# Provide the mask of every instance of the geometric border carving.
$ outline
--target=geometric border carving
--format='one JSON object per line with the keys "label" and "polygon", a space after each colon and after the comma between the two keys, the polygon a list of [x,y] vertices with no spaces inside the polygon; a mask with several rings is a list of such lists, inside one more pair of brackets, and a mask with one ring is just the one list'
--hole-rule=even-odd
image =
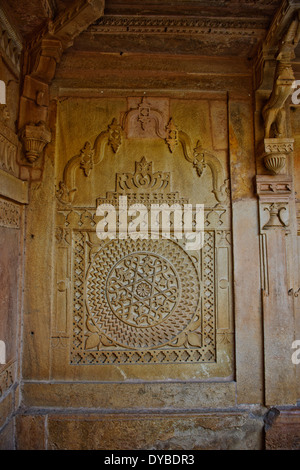
{"label": "geometric border carving", "polygon": [[0,226],[3,227],[20,229],[20,206],[17,205],[9,201],[2,199],[0,199]]}

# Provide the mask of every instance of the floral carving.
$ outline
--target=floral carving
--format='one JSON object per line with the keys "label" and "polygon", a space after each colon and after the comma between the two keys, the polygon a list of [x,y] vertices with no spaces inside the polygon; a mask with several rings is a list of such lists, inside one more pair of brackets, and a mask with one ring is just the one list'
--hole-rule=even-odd
{"label": "floral carving", "polygon": [[151,104],[146,101],[145,97],[143,97],[141,102],[138,106],[138,112],[139,112],[137,120],[141,123],[141,126],[143,130],[145,130],[145,126],[151,121]]}
{"label": "floral carving", "polygon": [[179,292],[178,293],[179,283],[178,276],[174,268],[168,261],[156,255],[145,253],[135,253],[128,256],[118,263],[109,276],[107,283],[107,294],[108,300],[112,309],[121,320],[131,325],[139,327],[152,326],[164,320],[166,316],[170,315],[177,303]]}
{"label": "floral carving", "polygon": [[116,119],[113,119],[112,123],[108,126],[108,132],[109,134],[108,139],[108,143],[111,147],[115,154],[117,152],[122,142],[122,130],[120,125],[118,125]]}
{"label": "floral carving", "polygon": [[80,167],[84,172],[85,176],[88,177],[94,165],[93,161],[94,155],[94,151],[91,146],[90,142],[86,142],[86,143],[83,148],[80,152],[81,158],[80,163]]}
{"label": "floral carving", "polygon": [[178,129],[174,122],[172,118],[169,121],[168,125],[166,127],[166,132],[167,134],[165,139],[171,153],[173,153],[173,152],[178,145],[179,141],[179,134]]}
{"label": "floral carving", "polygon": [[141,161],[136,163],[135,170],[135,174],[127,173],[121,174],[117,174],[117,189],[120,193],[126,191],[130,189],[134,190],[145,191],[153,190],[158,191],[164,190],[168,188],[170,180],[170,174],[163,172],[153,172],[152,166],[152,162],[148,162],[145,157],[142,157]]}

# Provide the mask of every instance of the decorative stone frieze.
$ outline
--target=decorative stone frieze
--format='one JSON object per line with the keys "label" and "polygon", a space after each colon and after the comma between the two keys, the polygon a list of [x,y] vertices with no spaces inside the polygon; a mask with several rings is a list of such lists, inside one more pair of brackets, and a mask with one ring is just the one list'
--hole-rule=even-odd
{"label": "decorative stone frieze", "polygon": [[256,175],[256,191],[258,196],[261,203],[287,203],[292,195],[293,187],[292,179],[290,176],[282,175],[270,176],[272,175]]}

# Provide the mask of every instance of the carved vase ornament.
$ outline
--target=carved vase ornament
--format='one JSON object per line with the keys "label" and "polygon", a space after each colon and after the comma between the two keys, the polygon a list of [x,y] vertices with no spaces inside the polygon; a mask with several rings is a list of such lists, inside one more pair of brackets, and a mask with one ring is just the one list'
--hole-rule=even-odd
{"label": "carved vase ornament", "polygon": [[45,146],[51,142],[51,131],[47,127],[45,123],[41,121],[37,124],[30,123],[23,128],[20,133],[20,138],[23,143],[24,148],[25,156],[29,163],[33,163],[41,156]]}
{"label": "carved vase ornament", "polygon": [[270,138],[268,139],[264,139],[263,159],[265,167],[274,175],[281,173],[285,166],[287,157],[293,150],[294,140],[285,138]]}

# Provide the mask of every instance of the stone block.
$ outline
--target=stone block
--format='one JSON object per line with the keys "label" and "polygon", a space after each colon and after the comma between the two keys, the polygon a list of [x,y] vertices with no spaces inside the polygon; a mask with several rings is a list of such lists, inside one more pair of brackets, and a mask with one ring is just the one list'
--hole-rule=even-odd
{"label": "stone block", "polygon": [[0,450],[15,450],[14,428],[14,420],[10,420],[6,425],[0,432]]}
{"label": "stone block", "polygon": [[271,425],[266,431],[266,438],[265,436],[267,450],[300,450],[300,409],[289,411],[281,411],[277,416]]}
{"label": "stone block", "polygon": [[191,410],[205,407],[214,408],[226,408],[235,406],[235,382],[229,382],[222,383],[214,382],[210,383],[198,382],[174,383],[148,383],[141,384],[135,383],[94,384],[90,383],[54,383],[50,384],[29,382],[22,385],[23,405],[27,407],[39,407],[44,408],[48,407],[59,408],[65,407],[109,410],[113,409],[120,410],[124,409],[136,410],[175,409],[180,410],[184,409]]}
{"label": "stone block", "polygon": [[17,450],[45,450],[45,441],[46,437],[45,430],[45,416],[25,415],[17,415],[16,420]]}
{"label": "stone block", "polygon": [[13,395],[14,394],[10,393],[1,400],[0,405],[0,430],[4,425],[7,420],[8,421],[9,418],[13,411]]}
{"label": "stone block", "polygon": [[202,414],[175,414],[167,415],[155,414],[147,415],[143,414],[125,415],[72,415],[48,416],[48,449],[53,450],[175,450],[257,450],[262,449],[262,423],[260,419],[251,417],[246,413],[204,413]]}

